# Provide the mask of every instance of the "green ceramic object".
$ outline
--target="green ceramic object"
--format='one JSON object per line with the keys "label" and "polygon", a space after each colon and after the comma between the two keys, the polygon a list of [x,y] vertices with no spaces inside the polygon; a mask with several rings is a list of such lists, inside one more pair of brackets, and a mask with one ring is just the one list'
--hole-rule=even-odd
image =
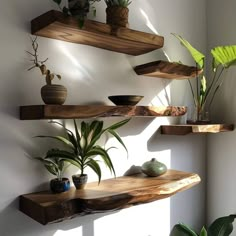
{"label": "green ceramic object", "polygon": [[153,177],[159,176],[165,173],[166,173],[167,169],[166,165],[160,162],[159,162],[154,158],[150,159],[152,160],[146,162],[142,165],[142,169],[143,173],[144,173],[148,176]]}

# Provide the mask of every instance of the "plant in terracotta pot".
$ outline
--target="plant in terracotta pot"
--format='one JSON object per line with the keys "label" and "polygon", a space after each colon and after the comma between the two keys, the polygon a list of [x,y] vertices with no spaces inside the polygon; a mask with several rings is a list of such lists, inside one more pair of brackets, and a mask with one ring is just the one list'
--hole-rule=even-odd
{"label": "plant in terracotta pot", "polygon": [[31,62],[34,64],[27,70],[29,71],[35,68],[39,68],[41,72],[42,75],[45,76],[46,85],[44,85],[41,89],[41,97],[45,104],[56,104],[61,105],[65,102],[67,94],[67,90],[64,86],[56,84],[52,84],[52,80],[56,77],[61,80],[61,76],[52,72],[47,68],[45,64],[48,59],[47,57],[45,60],[39,60],[38,55],[38,48],[37,37],[33,38],[35,39],[31,38],[32,44],[33,52],[25,51],[32,57]]}
{"label": "plant in terracotta pot", "polygon": [[227,216],[221,217],[215,220],[207,229],[204,226],[201,230],[200,234],[197,234],[195,231],[185,224],[181,223],[175,225],[172,230],[170,234],[170,236],[230,236],[233,231],[233,224],[234,220],[236,217],[236,215],[231,215]]}
{"label": "plant in terracotta pot", "polygon": [[62,158],[55,154],[58,151],[55,149],[50,149],[46,154],[46,156],[44,157],[37,157],[33,158],[41,162],[48,171],[53,175],[57,177],[57,178],[52,179],[50,182],[50,188],[53,193],[59,193],[64,192],[70,189],[70,182],[68,178],[63,177],[65,169],[71,164],[66,163],[66,161]]}
{"label": "plant in terracotta pot", "polygon": [[[98,2],[101,0],[68,0],[68,7],[64,6],[63,7],[61,6],[62,0],[53,0],[58,6],[61,11],[67,16],[71,15],[72,16],[76,18],[78,20],[79,28],[82,28],[84,24],[84,21],[87,15],[90,10],[91,6],[92,5],[96,2]],[[94,15],[96,14],[96,10],[93,6],[93,13]]]}
{"label": "plant in terracotta pot", "polygon": [[85,170],[87,167],[92,169],[96,173],[98,177],[98,182],[100,182],[102,173],[101,171],[100,164],[101,160],[110,170],[115,176],[115,170],[111,159],[108,152],[112,147],[106,149],[101,146],[97,143],[104,134],[111,134],[127,151],[126,147],[121,138],[115,130],[119,128],[127,123],[130,119],[126,119],[110,126],[106,128],[103,128],[103,121],[96,120],[91,122],[92,123],[81,121],[80,130],[78,129],[76,121],[74,119],[74,133],[58,122],[50,122],[53,123],[58,124],[63,127],[65,134],[64,136],[36,136],[43,138],[51,138],[63,143],[68,149],[62,150],[53,150],[55,156],[57,156],[66,161],[79,168],[80,170],[80,174],[72,176],[73,181],[76,188],[79,189],[84,188],[87,181],[87,174],[85,174]]}
{"label": "plant in terracotta pot", "polygon": [[188,80],[190,87],[193,99],[195,111],[195,115],[189,123],[205,123],[209,122],[208,118],[204,117],[205,114],[208,113],[215,97],[224,80],[223,73],[225,71],[232,66],[236,64],[236,45],[218,46],[211,49],[212,63],[211,78],[206,79],[205,74],[205,55],[200,52],[196,49],[185,39],[179,35],[173,34],[189,52],[196,64],[196,69],[202,71],[202,73],[197,73],[197,77],[195,81],[191,80],[192,81]]}
{"label": "plant in terracotta pot", "polygon": [[129,10],[128,7],[131,3],[131,1],[129,0],[104,0],[107,6],[106,11],[106,21],[108,25],[119,27],[127,27],[129,26],[128,19]]}

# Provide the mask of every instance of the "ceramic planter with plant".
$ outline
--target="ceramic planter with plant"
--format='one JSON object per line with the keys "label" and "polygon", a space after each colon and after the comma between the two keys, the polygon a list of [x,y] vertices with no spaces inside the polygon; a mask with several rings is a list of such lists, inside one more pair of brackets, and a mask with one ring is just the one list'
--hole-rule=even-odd
{"label": "ceramic planter with plant", "polygon": [[52,80],[56,77],[61,80],[61,76],[52,72],[47,68],[45,64],[48,59],[48,58],[44,60],[39,60],[38,55],[38,47],[37,38],[36,36],[33,40],[31,37],[33,52],[26,51],[32,57],[31,62],[34,64],[27,70],[29,71],[35,68],[39,68],[41,72],[42,75],[45,76],[46,84],[41,89],[41,97],[45,104],[56,104],[61,105],[65,102],[67,95],[67,90],[64,86],[56,84],[52,84]]}
{"label": "ceramic planter with plant", "polygon": [[131,1],[129,0],[104,0],[107,6],[106,11],[106,23],[112,26],[119,27],[129,27],[128,19],[129,11],[128,7],[131,3]]}
{"label": "ceramic planter with plant", "polygon": [[[78,20],[79,28],[82,28],[84,24],[84,21],[91,7],[95,2],[99,2],[101,0],[68,0],[68,7],[64,6],[61,6],[62,0],[52,0],[57,4],[59,8],[65,15],[65,16],[69,16],[70,15],[74,17]],[[93,6],[93,13],[94,15],[96,14],[96,10]]]}
{"label": "ceramic planter with plant", "polygon": [[181,223],[175,225],[172,230],[170,234],[170,236],[230,236],[233,231],[233,224],[234,220],[236,217],[236,215],[231,215],[227,216],[221,217],[215,220],[207,229],[204,226],[201,230],[200,234],[197,234],[195,231],[185,224]]}
{"label": "ceramic planter with plant", "polygon": [[224,80],[224,77],[222,77],[223,72],[229,68],[233,65],[236,65],[236,45],[220,46],[211,49],[212,61],[212,66],[211,75],[212,75],[210,79],[206,79],[205,74],[205,55],[200,52],[196,49],[185,39],[177,34],[173,34],[189,52],[196,64],[197,70],[203,70],[197,77],[195,82],[192,80],[188,80],[190,87],[194,103],[195,110],[194,115],[192,119],[189,123],[202,123],[208,122],[208,118],[204,117],[206,113],[208,113],[215,97]]}
{"label": "ceramic planter with plant", "polygon": [[76,121],[74,119],[74,133],[68,129],[60,123],[56,122],[50,122],[53,123],[58,124],[63,127],[65,134],[64,136],[36,136],[43,138],[50,138],[55,139],[64,144],[68,148],[64,150],[53,150],[52,155],[59,157],[64,160],[79,168],[80,170],[80,174],[72,176],[73,181],[76,188],[79,189],[84,188],[87,181],[87,174],[85,174],[85,170],[87,167],[92,169],[96,173],[98,177],[98,182],[100,182],[102,173],[100,166],[100,163],[103,162],[110,170],[115,176],[115,170],[111,159],[109,154],[109,150],[115,147],[111,147],[107,149],[104,148],[97,143],[104,134],[110,134],[117,139],[120,144],[127,150],[126,147],[121,138],[115,130],[119,128],[127,123],[130,119],[126,119],[110,126],[106,128],[103,127],[103,121],[96,120],[90,123],[88,122],[81,122],[80,130],[78,129]]}
{"label": "ceramic planter with plant", "polygon": [[36,160],[40,161],[49,172],[53,175],[57,177],[57,178],[52,179],[50,182],[50,188],[53,193],[59,193],[67,191],[70,189],[70,183],[69,179],[64,177],[64,172],[66,168],[67,168],[69,164],[65,162],[65,160],[64,159],[59,157],[56,155],[54,154],[58,151],[54,149],[52,149],[47,152],[45,157],[35,157]]}

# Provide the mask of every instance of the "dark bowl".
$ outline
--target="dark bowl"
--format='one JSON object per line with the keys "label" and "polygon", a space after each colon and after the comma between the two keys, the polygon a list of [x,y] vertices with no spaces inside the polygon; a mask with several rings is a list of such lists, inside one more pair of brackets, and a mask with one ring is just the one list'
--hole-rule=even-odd
{"label": "dark bowl", "polygon": [[114,103],[116,105],[127,105],[134,106],[145,96],[133,95],[112,95],[114,96],[109,96],[108,99]]}

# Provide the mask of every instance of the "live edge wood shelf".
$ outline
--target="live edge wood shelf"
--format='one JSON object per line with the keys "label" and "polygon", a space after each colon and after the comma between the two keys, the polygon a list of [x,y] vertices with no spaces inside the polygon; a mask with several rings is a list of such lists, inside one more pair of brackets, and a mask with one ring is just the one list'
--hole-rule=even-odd
{"label": "live edge wood shelf", "polygon": [[233,131],[234,129],[234,125],[232,124],[209,124],[205,125],[162,125],[161,128],[161,134],[172,135],[185,135],[191,133],[215,133]]}
{"label": "live edge wood shelf", "polygon": [[155,77],[169,79],[189,79],[195,77],[203,71],[199,70],[195,67],[185,65],[177,63],[165,61],[156,61],[136,66],[134,69],[137,75],[142,75],[151,77]]}
{"label": "live edge wood shelf", "polygon": [[112,28],[110,25],[90,20],[86,20],[82,29],[78,29],[78,21],[74,18],[69,16],[65,17],[62,12],[52,10],[36,18],[31,21],[31,32],[32,34],[49,38],[57,39],[69,42],[83,44],[105,49],[117,52],[123,53],[131,55],[140,55],[163,47],[164,42],[164,38],[161,36],[138,31],[127,28],[120,27],[118,28]]}
{"label": "live edge wood shelf", "polygon": [[112,116],[121,117],[132,117],[136,116],[145,117],[171,116],[180,116],[186,114],[187,108],[183,106],[154,107],[152,106],[106,106],[96,105],[92,106],[92,105],[87,106],[75,105],[33,105],[31,106],[20,106],[20,119],[23,120],[49,119],[73,119],[77,118],[80,119],[85,118],[108,117],[114,117]]}
{"label": "live edge wood shelf", "polygon": [[137,175],[120,177],[101,181],[100,185],[96,182],[87,184],[85,189],[81,190],[76,190],[72,188],[67,192],[59,194],[53,194],[47,191],[22,195],[20,197],[20,210],[35,220],[44,225],[50,223],[58,222],[67,219],[88,214],[111,211],[118,210],[136,205],[150,202],[169,197],[179,192],[187,189],[199,183],[201,178],[196,174],[183,172],[174,170],[168,170],[166,174],[158,177],[147,177],[143,175]]}

